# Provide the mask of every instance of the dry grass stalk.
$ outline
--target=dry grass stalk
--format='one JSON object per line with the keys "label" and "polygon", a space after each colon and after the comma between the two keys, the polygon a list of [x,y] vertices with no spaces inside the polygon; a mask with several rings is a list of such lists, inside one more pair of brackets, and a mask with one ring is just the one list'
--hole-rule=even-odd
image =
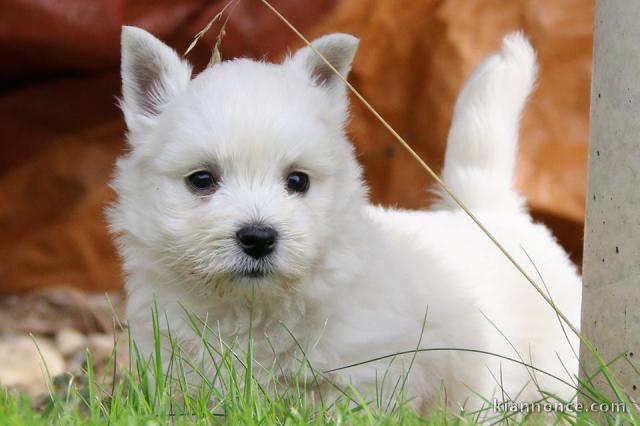
{"label": "dry grass stalk", "polygon": [[566,324],[580,339],[583,343],[592,348],[592,344],[582,336],[578,329],[557,307],[553,301],[536,282],[515,259],[509,252],[446,184],[440,177],[411,147],[397,132],[377,111],[317,49],[313,46],[307,38],[267,0],[259,0],[269,9],[284,23],[295,33],[297,37],[313,50],[325,63],[345,84],[350,91],[375,117],[394,137],[420,165],[471,219],[534,288],[547,303],[553,308],[556,313]]}
{"label": "dry grass stalk", "polygon": [[226,33],[226,27],[231,15],[241,0],[227,2],[223,8],[212,18],[204,28],[195,35],[191,43],[182,56],[186,56],[196,45],[200,40],[211,28],[215,22],[222,18],[229,7],[233,5],[226,17],[219,31],[212,51],[211,58],[207,66],[210,67],[222,61],[221,60],[220,48],[222,40]]}

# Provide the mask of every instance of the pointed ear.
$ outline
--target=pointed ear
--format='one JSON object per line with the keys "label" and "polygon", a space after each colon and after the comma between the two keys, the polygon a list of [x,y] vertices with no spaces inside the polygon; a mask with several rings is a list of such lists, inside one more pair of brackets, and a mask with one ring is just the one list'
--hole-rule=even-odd
{"label": "pointed ear", "polygon": [[[311,44],[318,52],[322,54],[335,69],[346,78],[350,70],[352,62],[356,52],[359,41],[357,38],[351,35],[342,33],[334,33],[316,39]],[[307,46],[298,50],[292,57],[292,62],[304,68],[310,75],[316,84],[327,88],[330,90],[343,89],[344,85],[342,81],[325,62],[311,47]]]}
{"label": "pointed ear", "polygon": [[175,51],[149,33],[139,28],[124,25],[121,36],[121,57],[122,97],[121,106],[125,116],[125,120],[130,131],[134,131],[147,124],[152,123],[154,118],[159,114],[167,103],[186,88],[191,78],[191,67],[187,62],[182,60]]}

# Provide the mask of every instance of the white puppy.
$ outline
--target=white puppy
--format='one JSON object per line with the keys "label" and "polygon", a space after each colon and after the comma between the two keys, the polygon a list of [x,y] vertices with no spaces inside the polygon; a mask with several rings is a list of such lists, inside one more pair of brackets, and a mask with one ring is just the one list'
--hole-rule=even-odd
{"label": "white puppy", "polygon": [[[114,187],[119,197],[109,214],[112,228],[117,235],[127,277],[128,315],[135,340],[144,353],[152,353],[151,309],[157,303],[162,325],[186,347],[194,349],[200,341],[185,315],[185,308],[207,321],[221,338],[245,348],[251,331],[256,362],[268,367],[277,359],[279,380],[296,373],[303,351],[316,372],[323,372],[320,383],[350,384],[367,397],[391,398],[398,378],[412,367],[403,389],[417,409],[443,401],[452,406],[495,396],[531,400],[540,396],[535,386],[568,399],[572,396],[570,375],[577,375],[577,339],[569,333],[568,342],[556,314],[462,211],[444,195],[431,211],[402,211],[371,207],[352,145],[344,133],[349,108],[344,84],[310,48],[303,48],[279,65],[242,59],[217,64],[191,79],[191,67],[167,46],[140,28],[124,27],[122,35],[122,107],[128,128],[129,152],[118,161]],[[535,52],[521,34],[506,36],[501,50],[484,61],[468,80],[456,104],[442,178],[533,276],[543,278],[553,299],[575,325],[579,323],[580,281],[573,265],[546,227],[534,223],[512,185],[520,113],[536,78]],[[347,34],[331,34],[312,43],[345,76],[348,72],[359,41]],[[419,347],[435,350],[391,358],[332,372],[328,370]],[[531,364],[566,381],[562,381],[504,358],[456,349],[487,351]]]}

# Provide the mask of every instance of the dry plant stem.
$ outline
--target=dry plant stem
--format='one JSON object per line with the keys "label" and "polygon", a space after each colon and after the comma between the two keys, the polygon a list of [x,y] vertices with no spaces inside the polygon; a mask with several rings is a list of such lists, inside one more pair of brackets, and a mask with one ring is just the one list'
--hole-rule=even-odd
{"label": "dry plant stem", "polygon": [[[207,67],[211,67],[222,61],[220,50],[221,43],[223,38],[226,34],[226,27],[228,23],[230,18],[238,4],[239,4],[240,0],[236,0],[233,6],[227,14],[226,18],[223,23],[218,33],[214,47],[213,46],[211,57]],[[232,3],[230,2],[222,9],[221,13],[225,11],[227,7]]]}
{"label": "dry plant stem", "polygon": [[341,80],[345,83],[348,88],[384,126],[421,166],[472,220],[524,277],[553,309],[567,325],[580,339],[585,344],[592,348],[591,343],[581,335],[577,328],[571,322],[556,306],[549,296],[547,296],[541,288],[515,259],[481,222],[448,187],[442,179],[425,162],[377,111],[318,50],[314,47],[304,35],[277,10],[266,0],[259,0],[266,6],[296,34],[306,45],[310,47]]}
{"label": "dry plant stem", "polygon": [[[187,56],[189,52],[193,49],[198,42],[211,28],[214,22],[221,18],[224,14],[228,7],[235,3],[233,1],[229,1],[208,23],[200,32],[198,32],[182,56]],[[224,34],[222,36],[219,34],[217,39],[216,44],[212,53],[215,53],[215,48],[219,47],[219,44]],[[229,15],[228,15],[222,27],[221,32],[223,32],[229,19]],[[233,11],[239,2],[239,0],[237,0],[232,10]]]}

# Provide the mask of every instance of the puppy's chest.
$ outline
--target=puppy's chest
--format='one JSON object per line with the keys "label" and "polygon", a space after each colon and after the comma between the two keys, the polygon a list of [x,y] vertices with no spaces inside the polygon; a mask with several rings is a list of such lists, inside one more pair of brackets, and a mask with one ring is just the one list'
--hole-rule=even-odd
{"label": "puppy's chest", "polygon": [[216,306],[202,307],[197,316],[205,319],[206,327],[210,334],[207,340],[213,344],[222,344],[240,353],[246,353],[250,346],[254,357],[257,362],[270,364],[276,357],[278,361],[285,361],[289,358],[301,355],[310,347],[314,327],[305,320],[304,310],[293,306],[282,306],[275,308],[257,303],[240,303],[223,306]]}

